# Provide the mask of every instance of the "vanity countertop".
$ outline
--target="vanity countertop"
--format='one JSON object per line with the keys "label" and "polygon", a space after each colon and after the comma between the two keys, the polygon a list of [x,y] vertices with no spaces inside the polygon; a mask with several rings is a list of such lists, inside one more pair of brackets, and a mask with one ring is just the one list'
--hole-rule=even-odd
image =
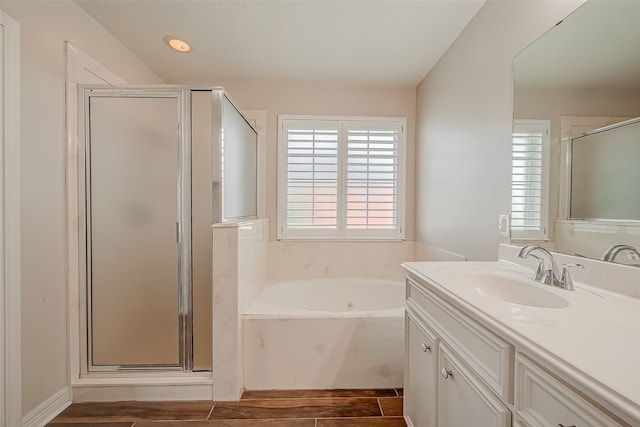
{"label": "vanity countertop", "polygon": [[[402,265],[409,272],[431,284],[430,290],[452,303],[515,345],[517,350],[527,352],[575,387],[611,409],[632,425],[640,425],[640,300],[620,294],[575,282],[575,290],[571,291],[537,283],[531,279],[532,273],[530,269],[505,261],[491,262],[407,262]],[[566,306],[558,308],[543,308],[506,302],[487,295],[473,278],[496,275],[516,279],[560,296],[567,302]]]}

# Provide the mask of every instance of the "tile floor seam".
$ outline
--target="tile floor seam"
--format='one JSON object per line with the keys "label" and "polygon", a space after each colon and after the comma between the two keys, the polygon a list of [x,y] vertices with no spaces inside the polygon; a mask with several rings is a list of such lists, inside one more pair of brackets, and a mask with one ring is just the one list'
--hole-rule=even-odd
{"label": "tile floor seam", "polygon": [[215,407],[217,402],[215,401],[211,402],[213,403],[211,409],[208,414],[206,418],[207,421],[209,421],[212,413]]}
{"label": "tile floor seam", "polygon": [[[287,395],[286,390],[279,390],[245,391],[239,401],[253,400],[274,399],[319,399],[342,398],[371,398],[394,397],[401,397],[396,388],[391,388],[389,389],[370,389],[360,390],[365,393],[357,393],[358,390],[344,390],[345,393],[330,394],[321,396],[313,395],[315,391],[321,392],[326,390],[299,390],[305,392],[310,392],[310,395],[295,396],[291,394]],[[252,394],[259,394],[255,392],[262,394],[255,397],[245,397],[245,393]],[[274,396],[268,392],[276,392],[273,394],[284,394],[283,396]],[[364,394],[368,391],[373,392],[371,395]],[[381,393],[383,391],[391,392],[391,394]],[[354,394],[349,394],[348,391],[354,391]],[[291,390],[295,395],[297,390]]]}
{"label": "tile floor seam", "polygon": [[295,397],[291,398],[287,397],[267,398],[253,398],[243,399],[237,402],[257,401],[256,400],[262,401],[267,400],[317,400],[340,399],[369,399],[392,398],[396,398],[396,396],[386,396],[382,397],[370,396],[339,396],[337,397]]}

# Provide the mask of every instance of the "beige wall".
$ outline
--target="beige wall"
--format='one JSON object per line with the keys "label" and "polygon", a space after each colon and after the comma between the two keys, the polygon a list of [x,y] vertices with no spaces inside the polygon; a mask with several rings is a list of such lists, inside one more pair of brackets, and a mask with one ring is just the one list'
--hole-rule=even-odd
{"label": "beige wall", "polygon": [[130,82],[157,83],[161,80],[71,1],[12,1],[3,0],[0,4],[5,12],[21,23],[21,100],[22,104],[21,149],[22,293],[22,364],[23,414],[27,414],[52,395],[68,386],[67,323],[65,236],[65,44],[66,39]]}
{"label": "beige wall", "polygon": [[241,109],[267,110],[267,136],[266,199],[267,215],[270,221],[270,240],[276,239],[276,216],[277,144],[277,127],[278,115],[286,114],[313,115],[407,116],[407,213],[406,224],[407,228],[406,239],[413,240],[414,204],[414,166],[415,92],[414,88],[390,88],[294,85],[242,84],[225,83],[223,85]]}
{"label": "beige wall", "polygon": [[416,242],[459,254],[471,260],[492,260],[497,258],[498,240],[498,215],[510,211],[510,165],[512,117],[512,61],[514,56],[578,6],[582,0],[552,1],[506,1],[490,0],[484,5],[441,59],[417,88],[416,137]]}

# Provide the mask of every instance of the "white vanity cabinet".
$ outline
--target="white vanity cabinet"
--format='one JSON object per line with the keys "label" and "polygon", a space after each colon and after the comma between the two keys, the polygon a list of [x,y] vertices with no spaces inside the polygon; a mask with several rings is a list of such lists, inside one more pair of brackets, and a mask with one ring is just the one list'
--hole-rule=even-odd
{"label": "white vanity cabinet", "polygon": [[480,426],[503,427],[511,426],[511,413],[508,406],[512,393],[511,380],[513,348],[503,340],[473,322],[466,316],[433,294],[412,278],[407,278],[407,289],[405,389],[405,419],[410,427],[466,427],[476,425]]}
{"label": "white vanity cabinet", "polygon": [[[406,281],[406,320],[404,413],[408,427],[468,427],[472,426],[493,427],[619,427],[640,425],[633,422],[629,424],[606,404],[596,402],[595,398],[599,393],[597,388],[587,389],[578,388],[574,385],[577,377],[560,364],[549,366],[549,359],[540,360],[535,342],[529,341],[524,344],[516,334],[494,322],[490,314],[478,309],[461,297],[451,297],[443,279],[438,282],[429,277],[415,274],[410,269]],[[599,402],[607,402],[608,396],[604,390],[599,397]],[[464,284],[459,283],[452,288],[458,291]],[[433,266],[431,271],[439,272],[438,266]],[[468,295],[468,290],[457,294]]]}

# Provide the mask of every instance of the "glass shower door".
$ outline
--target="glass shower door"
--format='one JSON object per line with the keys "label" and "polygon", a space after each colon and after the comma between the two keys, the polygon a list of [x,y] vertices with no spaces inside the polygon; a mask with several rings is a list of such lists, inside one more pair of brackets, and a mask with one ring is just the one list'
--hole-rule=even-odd
{"label": "glass shower door", "polygon": [[182,109],[182,94],[178,91],[167,94],[122,94],[107,90],[93,90],[85,93],[85,107],[88,111],[86,156],[86,217],[88,317],[89,338],[88,371],[165,368],[190,369],[191,313],[190,306],[188,253],[190,233],[187,208],[189,192],[184,190],[189,164],[188,144],[183,142]]}

